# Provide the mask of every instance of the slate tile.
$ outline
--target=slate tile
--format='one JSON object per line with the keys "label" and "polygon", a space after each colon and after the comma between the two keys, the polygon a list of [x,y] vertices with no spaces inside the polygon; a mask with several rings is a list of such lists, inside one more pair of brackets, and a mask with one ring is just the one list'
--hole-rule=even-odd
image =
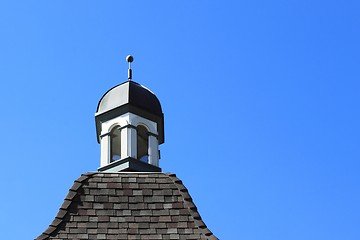
{"label": "slate tile", "polygon": [[122,177],[122,183],[129,183],[129,177]]}
{"label": "slate tile", "polygon": [[136,196],[142,196],[143,195],[143,191],[141,189],[139,190],[133,190],[133,195]]}
{"label": "slate tile", "polygon": [[56,227],[50,226],[45,230],[45,232],[44,233],[48,235],[52,233],[52,232],[56,230]]}
{"label": "slate tile", "polygon": [[160,188],[159,184],[153,183],[140,183],[138,184],[140,189],[160,189]]}
{"label": "slate tile", "polygon": [[168,234],[177,234],[178,233],[177,228],[168,228],[167,231]]}
{"label": "slate tile", "polygon": [[129,203],[144,203],[144,197],[142,196],[129,196]]}
{"label": "slate tile", "polygon": [[107,216],[105,215],[111,216],[115,216],[115,210],[109,209],[104,210],[106,209],[98,209],[100,210],[96,210],[97,215],[100,216]]}
{"label": "slate tile", "polygon": [[56,217],[50,225],[56,227],[62,222],[62,219],[57,218]]}
{"label": "slate tile", "polygon": [[111,196],[115,196],[116,194],[116,190],[114,189],[104,188],[106,189],[102,189],[102,194],[100,195]]}
{"label": "slate tile", "polygon": [[128,203],[128,208],[131,210],[138,210],[139,209],[139,205],[136,203],[130,203],[129,205]]}
{"label": "slate tile", "polygon": [[109,198],[109,196],[105,196],[101,195],[99,196],[95,196],[95,202],[98,202],[103,203],[104,202],[108,202]]}
{"label": "slate tile", "polygon": [[123,195],[126,196],[132,196],[133,194],[133,190],[131,189],[124,189],[123,191]]}
{"label": "slate tile", "polygon": [[174,215],[176,216],[171,216],[172,222],[185,222],[189,221],[189,216],[187,215]]}
{"label": "slate tile", "polygon": [[96,237],[96,239],[106,239],[106,234],[97,234]]}
{"label": "slate tile", "polygon": [[83,181],[88,179],[89,177],[85,175],[80,176],[77,180],[74,181],[79,182],[81,182],[79,183],[83,182]]}
{"label": "slate tile", "polygon": [[159,187],[162,189],[177,189],[177,188],[174,184],[170,183],[166,183],[162,184],[159,184]]}
{"label": "slate tile", "polygon": [[98,222],[109,222],[110,220],[110,216],[99,216],[98,218]]}
{"label": "slate tile", "polygon": [[99,203],[95,202],[93,205],[93,208],[96,209],[104,209],[104,204],[103,203]]}
{"label": "slate tile", "polygon": [[75,193],[78,189],[79,191],[79,189],[82,185],[82,183],[78,182],[74,182],[73,186],[69,189],[72,191],[75,191]]}
{"label": "slate tile", "polygon": [[92,239],[90,236],[90,234],[94,235],[97,234],[97,229],[95,228],[91,229],[90,227],[88,230],[87,228],[87,233],[89,234],[89,238]]}
{"label": "slate tile", "polygon": [[162,210],[153,211],[152,215],[155,216],[166,216],[170,218],[169,211],[169,209],[160,209]]}
{"label": "slate tile", "polygon": [[114,204],[113,203],[105,202],[104,205],[104,209],[114,209]]}
{"label": "slate tile", "polygon": [[94,195],[88,195],[84,196],[80,196],[82,197],[80,198],[84,200],[82,201],[93,202],[95,201],[95,199]]}
{"label": "slate tile", "polygon": [[166,223],[164,222],[158,222],[156,223],[150,223],[150,227],[151,229],[155,229],[159,230],[157,229],[167,228],[166,225]]}
{"label": "slate tile", "polygon": [[108,230],[105,228],[98,228],[97,231],[98,234],[106,234]]}
{"label": "slate tile", "polygon": [[188,216],[190,214],[188,209],[179,209],[179,214],[182,215],[187,215]]}
{"label": "slate tile", "polygon": [[173,190],[171,189],[163,189],[163,195],[166,196],[172,196],[173,194]]}
{"label": "slate tile", "polygon": [[77,207],[79,209],[86,209],[93,208],[93,203],[91,202],[80,201],[81,203],[82,204],[78,204]]}
{"label": "slate tile", "polygon": [[119,202],[122,203],[128,203],[129,201],[129,197],[127,196],[119,196]]}
{"label": "slate tile", "polygon": [[139,229],[139,234],[142,235],[156,234],[156,229],[146,228],[142,229]]}
{"label": "slate tile", "polygon": [[148,216],[152,215],[152,212],[154,211],[150,210],[140,210],[140,216]]}
{"label": "slate tile", "polygon": [[109,234],[108,232],[107,237],[106,239],[109,240],[116,240],[114,239],[118,240],[119,239],[117,235],[113,234]]}
{"label": "slate tile", "polygon": [[181,202],[175,202],[170,205],[172,205],[171,208],[174,209],[179,209],[184,208],[184,204]]}
{"label": "slate tile", "polygon": [[97,187],[97,182],[90,182],[86,184],[86,187],[84,186],[85,189],[96,189]]}
{"label": "slate tile", "polygon": [[73,219],[73,221],[78,222],[88,222],[89,220],[89,216],[74,216]]}
{"label": "slate tile", "polygon": [[98,224],[98,228],[108,229],[110,228],[114,228],[114,229],[118,228],[119,224],[120,223],[114,222],[99,222]]}
{"label": "slate tile", "polygon": [[107,188],[107,183],[104,183],[100,182],[102,183],[97,183],[97,188],[102,188],[103,189]]}
{"label": "slate tile", "polygon": [[153,190],[149,189],[142,189],[142,194],[145,196],[152,196],[153,194]]}
{"label": "slate tile", "polygon": [[167,234],[168,230],[167,228],[159,228],[161,229],[157,229],[156,232],[159,234],[164,235],[162,234]]}
{"label": "slate tile", "polygon": [[155,202],[165,202],[165,200],[164,196],[160,196],[162,195],[158,196],[152,196],[152,201]]}
{"label": "slate tile", "polygon": [[143,216],[139,215],[141,216],[136,216],[134,220],[134,221],[139,223],[141,222],[145,222],[149,223],[151,219],[150,220],[150,216],[146,215],[147,216]]}
{"label": "slate tile", "polygon": [[121,202],[120,201],[118,196],[117,196],[109,196],[108,202],[113,203]]}
{"label": "slate tile", "polygon": [[155,210],[158,209],[163,209],[164,208],[162,203],[149,203],[147,204],[148,208],[149,209]]}
{"label": "slate tile", "polygon": [[110,220],[108,221],[112,222],[116,222],[121,223],[126,222],[126,221],[125,217],[110,217]]}
{"label": "slate tile", "polygon": [[61,219],[64,218],[67,212],[66,210],[60,209],[57,214],[56,217],[57,218]]}
{"label": "slate tile", "polygon": [[159,218],[159,222],[171,222],[171,217],[169,216],[165,216],[161,215]]}
{"label": "slate tile", "polygon": [[148,183],[155,183],[156,181],[156,179],[154,178],[144,178],[145,181],[143,182]]}
{"label": "slate tile", "polygon": [[130,210],[124,210],[120,211],[116,211],[118,212],[123,216],[128,216],[132,215],[132,211]]}
{"label": "slate tile", "polygon": [[136,182],[137,178],[135,177],[130,177],[128,180],[129,183],[136,183],[137,181]]}
{"label": "slate tile", "polygon": [[96,210],[92,209],[88,209],[87,211],[86,209],[86,215],[91,216],[95,216],[96,214]]}
{"label": "slate tile", "polygon": [[138,233],[138,228],[129,228],[128,230],[128,234],[131,235],[137,235]]}
{"label": "slate tile", "polygon": [[146,236],[145,234],[144,238],[140,238],[142,239],[157,240],[162,239],[162,235],[159,234],[155,235],[151,234],[153,235],[148,235]]}
{"label": "slate tile", "polygon": [[107,183],[106,184],[106,188],[115,188],[113,189],[122,188],[123,187],[121,183],[115,182],[109,182]]}
{"label": "slate tile", "polygon": [[129,235],[128,238],[130,240],[139,240],[142,238],[140,236],[136,235]]}
{"label": "slate tile", "polygon": [[[119,230],[124,229],[128,229],[129,223],[129,221],[122,223],[118,223],[119,225]],[[124,233],[120,231],[119,231],[119,233]]]}
{"label": "slate tile", "polygon": [[170,239],[180,239],[180,236],[177,234],[170,234]]}
{"label": "slate tile", "polygon": [[71,201],[72,201],[74,197],[75,197],[77,193],[73,191],[69,191],[68,195],[64,198]]}
{"label": "slate tile", "polygon": [[97,222],[99,218],[100,217],[95,216],[97,217],[93,216],[91,217],[89,217],[89,221],[92,222]]}

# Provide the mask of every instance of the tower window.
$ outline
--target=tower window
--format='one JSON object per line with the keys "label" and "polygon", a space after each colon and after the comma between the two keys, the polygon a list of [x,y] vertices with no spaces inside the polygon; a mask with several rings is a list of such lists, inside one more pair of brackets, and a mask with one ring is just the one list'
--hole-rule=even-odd
{"label": "tower window", "polygon": [[121,159],[121,130],[118,128],[120,127],[115,127],[111,132],[110,139],[111,137],[111,144],[110,148],[111,154],[110,162],[112,162]]}
{"label": "tower window", "polygon": [[137,127],[137,157],[140,161],[147,162],[148,162],[148,140],[148,131],[144,126],[140,125],[138,126]]}

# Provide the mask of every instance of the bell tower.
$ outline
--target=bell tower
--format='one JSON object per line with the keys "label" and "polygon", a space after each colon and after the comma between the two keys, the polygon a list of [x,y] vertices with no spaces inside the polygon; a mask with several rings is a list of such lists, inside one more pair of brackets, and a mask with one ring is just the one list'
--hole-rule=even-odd
{"label": "bell tower", "polygon": [[121,171],[138,172],[161,172],[159,165],[160,154],[159,145],[164,143],[164,117],[160,103],[157,97],[148,89],[132,80],[132,73],[131,64],[133,61],[133,57],[129,55],[126,59],[129,65],[127,81],[112,88],[103,95],[98,104],[95,116],[97,137],[98,143],[100,143],[101,154],[100,167],[98,170],[102,172],[117,172]]}

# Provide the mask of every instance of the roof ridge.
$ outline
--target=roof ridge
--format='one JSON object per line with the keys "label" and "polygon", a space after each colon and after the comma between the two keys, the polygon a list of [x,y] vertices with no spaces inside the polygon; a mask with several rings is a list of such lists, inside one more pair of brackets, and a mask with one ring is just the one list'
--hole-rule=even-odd
{"label": "roof ridge", "polygon": [[44,240],[48,239],[51,235],[53,233],[57,230],[60,224],[62,223],[69,212],[69,209],[71,204],[75,198],[79,193],[78,192],[81,188],[83,185],[83,183],[93,176],[97,172],[87,172],[89,173],[82,174],[79,178],[75,180],[66,197],[65,198],[63,203],[60,208],[58,213],[53,221],[45,231],[39,236],[34,240]]}
{"label": "roof ridge", "polygon": [[165,173],[173,182],[178,189],[184,200],[184,206],[188,208],[191,215],[194,219],[197,227],[199,228],[200,232],[200,234],[203,234],[206,239],[213,240],[218,240],[218,238],[209,230],[204,222],[201,217],[190,195],[188,190],[184,185],[182,181],[175,175],[177,174],[169,173]]}

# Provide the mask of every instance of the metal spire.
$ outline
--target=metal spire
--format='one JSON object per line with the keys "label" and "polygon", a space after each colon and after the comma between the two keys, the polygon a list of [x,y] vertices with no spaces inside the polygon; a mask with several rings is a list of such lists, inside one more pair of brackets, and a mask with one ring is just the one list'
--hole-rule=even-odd
{"label": "metal spire", "polygon": [[128,71],[128,81],[131,81],[132,79],[132,74],[131,63],[132,63],[134,59],[133,56],[129,55],[126,57],[126,61],[127,61],[129,65],[127,66],[129,66]]}

